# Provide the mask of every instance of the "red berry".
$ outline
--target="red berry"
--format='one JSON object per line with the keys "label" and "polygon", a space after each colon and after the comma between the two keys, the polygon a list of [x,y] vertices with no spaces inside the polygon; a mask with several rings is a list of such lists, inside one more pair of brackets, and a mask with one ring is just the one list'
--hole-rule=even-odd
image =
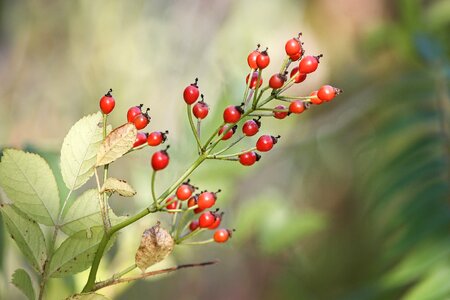
{"label": "red berry", "polygon": [[323,100],[319,99],[317,96],[318,91],[313,91],[312,93],[311,91],[310,97],[310,101],[312,104],[319,105],[323,103]]}
{"label": "red berry", "polygon": [[289,40],[288,40],[285,45],[285,49],[286,53],[288,56],[292,56],[296,55],[302,51],[302,48],[300,42],[298,38],[293,38]]}
{"label": "red berry", "polygon": [[267,67],[268,66],[270,62],[270,58],[267,52],[267,48],[265,51],[261,52],[261,53],[257,58],[256,62],[259,69],[263,69]]}
{"label": "red berry", "polygon": [[220,229],[216,230],[213,237],[214,237],[215,242],[220,243],[225,243],[231,236],[231,231],[226,229]]}
{"label": "red berry", "polygon": [[253,69],[257,69],[258,67],[256,62],[257,60],[257,58],[260,54],[259,49],[260,45],[258,43],[257,49],[253,51],[248,55],[247,60],[249,67]]}
{"label": "red berry", "polygon": [[293,76],[297,76],[296,77],[294,81],[296,83],[300,83],[304,81],[306,79],[307,75],[303,73],[298,74],[298,67],[296,67],[291,70],[290,77],[291,79]]}
{"label": "red berry", "polygon": [[193,104],[198,98],[200,93],[199,92],[198,85],[197,87],[198,78],[196,78],[194,83],[186,87],[183,93],[183,97],[185,102],[189,105]]}
{"label": "red berry", "polygon": [[114,99],[111,94],[112,90],[111,88],[100,100],[99,106],[100,104],[100,108],[104,114],[108,115],[107,114],[111,113],[115,106],[115,99]]}
{"label": "red berry", "polygon": [[153,170],[157,171],[166,168],[169,163],[169,156],[166,148],[166,150],[157,151],[152,155],[151,162]]}
{"label": "red berry", "polygon": [[[260,74],[256,71],[252,73],[252,77],[251,80],[249,87],[251,89],[255,89],[257,84],[258,78],[258,74]],[[259,88],[262,84],[264,79],[260,78],[259,84]],[[248,84],[248,82],[250,74],[248,74],[246,78],[246,84]]]}
{"label": "red berry", "polygon": [[196,230],[199,226],[199,222],[198,220],[195,220],[191,221],[191,222],[189,226],[189,229],[192,231]]}
{"label": "red berry", "polygon": [[195,187],[190,184],[188,183],[190,182],[186,182],[181,185],[178,188],[176,192],[176,195],[179,200],[186,200],[190,198],[195,190]]}
{"label": "red berry", "polygon": [[273,145],[277,143],[279,136],[277,137],[272,136],[268,135],[262,135],[257,141],[256,146],[257,150],[262,152],[266,152],[271,150],[273,147]]}
{"label": "red berry", "polygon": [[199,218],[199,224],[200,228],[207,228],[212,225],[213,225],[214,222],[216,217],[215,216],[213,212],[209,212],[209,211],[201,214]]}
{"label": "red berry", "polygon": [[300,61],[299,66],[300,73],[308,74],[313,72],[317,69],[319,62],[320,57],[322,57],[322,55],[318,55],[320,56],[306,56]]}
{"label": "red berry", "polygon": [[168,131],[163,132],[157,131],[153,131],[155,132],[152,132],[148,135],[147,142],[149,146],[157,146],[165,142],[167,138]]}
{"label": "red berry", "polygon": [[317,93],[317,97],[321,100],[327,102],[331,101],[335,96],[341,92],[341,90],[333,87],[329,85],[324,85],[319,89]]}
{"label": "red berry", "polygon": [[215,229],[220,226],[222,218],[224,213],[223,212],[219,214],[216,214],[216,217],[214,222],[210,227],[209,225],[208,229],[211,229],[209,230]]}
{"label": "red berry", "polygon": [[291,113],[298,114],[302,113],[305,109],[306,108],[304,102],[299,100],[292,101],[289,107],[289,112]]}
{"label": "red berry", "polygon": [[177,209],[178,207],[178,203],[179,205],[178,201],[174,201],[175,197],[176,196],[173,196],[169,198],[166,201],[166,203],[171,203],[167,205],[166,204],[166,208],[169,210]]}
{"label": "red berry", "polygon": [[148,133],[138,132],[136,137],[136,141],[134,142],[133,147],[137,147],[143,145],[147,140]]}
{"label": "red berry", "polygon": [[256,119],[252,119],[247,121],[243,124],[242,131],[246,136],[252,136],[256,134],[258,132],[261,125],[260,121]]}
{"label": "red berry", "polygon": [[234,125],[229,131],[228,128],[229,125],[225,125],[219,130],[218,134],[219,136],[222,135],[222,134],[225,130],[226,132],[221,139],[223,140],[227,140],[232,137],[235,132],[237,128],[237,125]]}
{"label": "red berry", "polygon": [[286,76],[285,76],[281,74],[275,74],[273,75],[272,75],[269,81],[269,86],[273,89],[277,89],[281,88],[286,80]]}
{"label": "red berry", "polygon": [[209,208],[211,208],[215,203],[217,198],[216,193],[208,192],[207,191],[202,193],[198,196],[198,200],[197,203],[199,208],[203,210]]}
{"label": "red berry", "polygon": [[148,114],[149,109],[147,109],[147,112],[137,115],[133,121],[134,125],[135,125],[136,129],[140,130],[145,128],[149,123],[150,121],[150,117]]}
{"label": "red berry", "polygon": [[226,124],[227,123],[236,123],[240,120],[241,116],[241,114],[245,111],[243,111],[242,107],[238,106],[229,106],[224,110],[223,114],[223,118]]}
{"label": "red berry", "polygon": [[242,165],[246,166],[250,166],[260,159],[260,155],[253,151],[252,151],[239,155],[239,161]]}
{"label": "red berry", "polygon": [[300,59],[303,53],[301,52],[295,54],[290,56],[289,57],[292,62],[296,61]]}
{"label": "red berry", "polygon": [[283,111],[274,111],[273,113],[275,118],[280,119],[284,119],[287,115],[288,117],[289,112],[287,110],[286,106],[282,105],[279,105],[274,108],[277,110],[285,110]]}
{"label": "red berry", "polygon": [[142,108],[143,104],[138,105],[140,106],[136,106],[129,108],[129,109],[127,113],[127,119],[129,123],[133,123],[134,119],[139,115],[142,114]]}
{"label": "red berry", "polygon": [[194,115],[197,119],[205,119],[209,112],[209,106],[202,100],[195,104],[192,110],[192,111]]}
{"label": "red berry", "polygon": [[[187,204],[189,208],[194,206],[197,205],[198,199],[198,195],[196,195],[192,197],[188,200]],[[205,209],[201,209],[197,208],[195,210],[194,208],[194,213],[197,214],[203,211]]]}

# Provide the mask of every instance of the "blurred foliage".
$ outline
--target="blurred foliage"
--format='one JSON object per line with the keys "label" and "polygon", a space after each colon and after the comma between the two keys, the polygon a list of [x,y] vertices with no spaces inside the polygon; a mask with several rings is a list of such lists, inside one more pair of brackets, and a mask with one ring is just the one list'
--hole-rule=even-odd
{"label": "blurred foliage", "polygon": [[[118,111],[123,111],[137,99],[150,99],[155,128],[169,128],[173,154],[173,169],[157,179],[164,186],[174,179],[192,159],[190,133],[184,121],[184,109],[178,109],[179,91],[198,74],[212,110],[205,127],[220,119],[220,108],[240,100],[246,53],[259,41],[269,45],[273,65],[282,58],[279,53],[285,40],[298,28],[302,28],[308,53],[324,51],[325,57],[317,73],[294,92],[305,94],[327,81],[342,88],[346,92],[330,104],[312,108],[307,114],[283,122],[267,120],[262,129],[275,128],[282,138],[274,151],[265,155],[255,168],[245,169],[221,162],[212,162],[209,167],[202,166],[192,178],[194,184],[213,190],[222,188],[219,207],[226,211],[226,226],[238,229],[231,242],[223,247],[180,248],[166,264],[205,260],[211,257],[220,257],[222,262],[218,266],[180,272],[162,280],[150,280],[106,290],[115,299],[138,299],[145,295],[161,299],[209,299],[213,293],[216,299],[447,299],[450,295],[450,209],[450,100],[449,96],[450,76],[450,3],[444,0],[356,1],[198,1],[186,3],[179,1],[150,2],[140,1],[130,4],[83,1],[39,4],[37,0],[26,3],[1,2],[0,77],[4,83],[0,90],[0,146],[13,145],[44,155],[54,171],[59,168],[58,153],[62,138],[72,122],[97,108],[97,96],[112,85],[117,91]],[[113,170],[133,183],[140,195],[133,203],[112,200],[113,207],[123,214],[129,214],[144,206],[149,198],[147,154],[136,154],[129,165],[119,165]],[[102,265],[101,278],[128,265],[143,229],[157,219],[149,218],[125,231]],[[21,265],[13,244],[6,239],[1,244],[0,299],[15,299],[17,293],[6,284],[15,267]],[[87,274],[83,273],[73,279],[54,281],[49,288],[54,299],[80,288]],[[124,117],[113,116],[113,121],[118,125]],[[255,13],[263,22],[255,25]]]}

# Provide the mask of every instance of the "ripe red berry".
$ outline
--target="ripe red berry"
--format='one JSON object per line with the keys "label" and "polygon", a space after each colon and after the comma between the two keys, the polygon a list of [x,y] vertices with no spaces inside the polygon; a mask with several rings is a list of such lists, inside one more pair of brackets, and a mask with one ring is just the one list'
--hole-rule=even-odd
{"label": "ripe red berry", "polygon": [[239,155],[239,161],[242,165],[246,166],[250,166],[254,164],[257,160],[258,162],[261,156],[257,153],[253,151],[251,151],[243,154]]}
{"label": "ripe red berry", "polygon": [[134,106],[130,108],[129,109],[127,113],[127,119],[129,123],[133,123],[134,119],[143,112],[142,111],[143,104],[138,105],[140,106]]}
{"label": "ripe red berry", "polygon": [[314,72],[317,68],[319,63],[319,59],[323,56],[321,55],[317,56],[306,56],[300,61],[299,65],[299,69],[300,73],[308,74]]}
{"label": "ripe red berry", "polygon": [[205,119],[209,112],[209,106],[203,101],[203,97],[202,96],[202,100],[195,104],[192,110],[194,116],[198,119]]}
{"label": "ripe red berry", "polygon": [[[273,112],[275,118],[280,119],[284,119],[287,115],[288,117],[289,112],[287,110],[286,106],[282,105],[279,105],[274,108],[277,110],[279,110]],[[283,110],[284,111],[279,111],[281,110]]]}
{"label": "ripe red berry", "polygon": [[285,49],[286,53],[288,56],[292,56],[296,55],[302,51],[301,43],[300,42],[298,38],[293,38],[289,40],[288,40],[285,45]]}
{"label": "ripe red berry", "polygon": [[[249,87],[251,89],[255,89],[257,84],[258,78],[258,74],[260,74],[256,71],[252,73],[252,75]],[[264,79],[260,78],[259,84],[259,88],[262,84]],[[248,84],[248,82],[250,74],[248,74],[246,78],[246,84]]]}
{"label": "ripe red berry", "polygon": [[148,133],[138,132],[136,138],[135,143],[134,141],[133,147],[137,147],[143,145],[147,140]]}
{"label": "ripe red berry", "polygon": [[247,136],[252,136],[256,134],[258,132],[261,125],[261,122],[257,119],[254,119],[246,121],[243,125],[242,130],[242,132]]}
{"label": "ripe red berry", "polygon": [[163,132],[157,131],[153,131],[155,132],[152,132],[148,135],[147,142],[149,146],[157,146],[165,142],[167,138],[168,131]]}
{"label": "ripe red berry", "polygon": [[311,91],[310,97],[310,101],[312,104],[319,105],[323,103],[323,100],[319,99],[317,96],[318,91],[313,91],[312,93]]}
{"label": "ripe red berry", "polygon": [[216,230],[213,237],[214,237],[214,241],[218,243],[225,243],[231,236],[231,231],[227,229],[220,229]]}
{"label": "ripe red berry", "polygon": [[329,85],[324,85],[319,89],[317,93],[317,97],[321,100],[327,102],[331,101],[337,94],[341,93],[341,90],[333,87]]}
{"label": "ripe red berry", "polygon": [[115,99],[114,99],[111,94],[112,90],[111,88],[100,100],[99,104],[102,112],[107,115],[107,114],[111,113],[115,106]]}
{"label": "ripe red berry", "polygon": [[268,135],[262,135],[257,141],[256,146],[257,150],[262,152],[266,152],[272,150],[274,143],[275,145],[280,137],[281,136],[276,137]]}
{"label": "ripe red berry", "polygon": [[204,209],[211,208],[215,203],[217,199],[216,193],[205,191],[206,192],[202,192],[198,197],[198,199],[197,203],[199,208],[203,210]]}
{"label": "ripe red berry", "polygon": [[228,129],[229,125],[225,125],[219,130],[218,134],[219,136],[223,134],[222,133],[226,131],[226,132],[221,139],[223,140],[227,140],[232,137],[235,132],[237,128],[237,125],[234,125],[229,131]]}
{"label": "ripe red berry", "polygon": [[170,203],[165,207],[169,210],[177,209],[179,206],[179,202],[175,200],[174,202],[175,196],[173,196],[169,198],[166,201],[166,203]]}
{"label": "ripe red berry", "polygon": [[306,108],[304,102],[300,100],[294,100],[296,101],[292,101],[289,107],[289,112],[291,113],[298,114],[302,113],[305,109]]}
{"label": "ripe red berry", "polygon": [[260,54],[259,49],[260,45],[258,43],[257,48],[257,49],[253,51],[248,55],[247,60],[249,67],[253,69],[257,69],[258,67],[256,62],[257,60],[257,58]]}
{"label": "ripe red berry", "polygon": [[199,226],[199,222],[198,220],[195,220],[191,221],[191,222],[189,226],[189,229],[192,231],[196,230]]}
{"label": "ripe red berry", "polygon": [[190,198],[195,190],[195,187],[189,183],[189,181],[185,182],[177,188],[176,195],[179,200],[186,200]]}
{"label": "ripe red berry", "polygon": [[244,112],[241,106],[235,106],[231,105],[226,108],[223,113],[223,118],[226,124],[227,123],[235,123],[239,121],[241,117],[241,114]]}
{"label": "ripe red berry", "polygon": [[153,170],[157,171],[166,168],[169,163],[169,156],[167,152],[167,146],[166,150],[162,150],[158,151],[153,154],[151,159],[151,163]]}
{"label": "ripe red berry", "polygon": [[302,56],[303,52],[298,52],[300,53],[297,53],[294,55],[289,56],[290,60],[293,62],[298,61]]}
{"label": "ripe red berry", "polygon": [[201,214],[199,218],[199,224],[200,228],[207,228],[212,225],[213,225],[214,222],[216,217],[215,218],[214,212],[212,212],[208,211]]}
{"label": "ripe red berry", "polygon": [[273,89],[277,89],[281,88],[286,80],[286,76],[282,74],[276,74],[272,75],[269,81],[269,86]]}
{"label": "ripe red berry", "polygon": [[147,109],[147,111],[136,116],[133,122],[136,128],[136,129],[140,130],[145,128],[149,123],[150,121],[150,117],[148,114],[149,109]]}
{"label": "ripe red berry", "polygon": [[194,83],[193,83],[186,87],[183,93],[183,97],[185,102],[189,105],[193,104],[198,98],[200,93],[197,85],[198,81],[198,78],[196,78]]}
{"label": "ripe red berry", "polygon": [[262,51],[260,55],[257,57],[256,62],[257,66],[259,69],[263,69],[267,67],[268,66],[270,62],[270,58],[267,52],[267,48],[266,50]]}
{"label": "ripe red berry", "polygon": [[[197,205],[198,199],[198,195],[195,195],[189,199],[187,203],[187,204],[189,208],[194,206]],[[194,208],[194,213],[197,214],[203,211],[205,209],[201,209],[197,208],[195,210]]]}
{"label": "ripe red berry", "polygon": [[303,73],[298,73],[299,68],[297,67],[296,67],[291,70],[290,77],[291,79],[293,76],[297,76],[296,77],[294,81],[296,83],[300,83],[304,81],[306,79],[307,75]]}
{"label": "ripe red berry", "polygon": [[214,223],[210,226],[207,228],[211,230],[214,229],[215,229],[220,226],[222,218],[223,218],[223,212],[219,214],[216,214]]}

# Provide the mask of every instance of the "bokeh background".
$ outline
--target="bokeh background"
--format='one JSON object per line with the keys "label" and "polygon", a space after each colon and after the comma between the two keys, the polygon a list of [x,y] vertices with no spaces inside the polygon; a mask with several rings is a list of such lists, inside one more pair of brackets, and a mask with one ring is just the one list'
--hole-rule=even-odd
{"label": "bokeh background", "polygon": [[[178,177],[195,156],[193,139],[189,131],[181,92],[196,76],[212,110],[203,127],[206,135],[220,122],[222,107],[240,101],[248,68],[245,57],[259,43],[268,47],[272,62],[265,75],[277,71],[283,59],[285,41],[301,31],[307,54],[324,54],[318,70],[288,94],[306,95],[323,84],[331,83],[346,92],[328,104],[314,107],[306,113],[283,120],[264,120],[262,132],[283,135],[278,145],[252,168],[245,168],[232,162],[208,162],[191,178],[195,184],[211,190],[222,189],[218,206],[226,212],[225,226],[238,229],[229,244],[198,247],[178,247],[172,257],[154,268],[220,258],[220,263],[212,267],[184,270],[166,276],[106,289],[103,293],[115,299],[450,299],[450,180],[450,66],[450,2],[445,0],[376,0],[317,0],[239,1],[235,0],[159,1],[18,1],[1,0],[0,8],[0,147],[18,147],[42,154],[58,175],[58,153],[65,134],[76,120],[98,109],[98,100],[111,86],[118,104],[111,118],[113,125],[123,124],[128,106],[144,103],[151,108],[152,122],[149,130],[169,130],[172,164],[157,179],[160,191]],[[112,175],[128,180],[139,191],[135,199],[112,198],[111,205],[118,214],[133,214],[149,204],[150,156],[152,150],[146,149],[129,157],[112,168]],[[160,220],[167,223],[171,219],[163,215],[145,218],[124,231],[101,267],[100,277],[104,278],[132,263],[142,230]],[[21,299],[19,292],[9,283],[12,272],[25,262],[17,247],[0,227],[0,299]],[[82,287],[88,274],[84,272],[70,279],[51,281],[47,299],[62,299]]]}

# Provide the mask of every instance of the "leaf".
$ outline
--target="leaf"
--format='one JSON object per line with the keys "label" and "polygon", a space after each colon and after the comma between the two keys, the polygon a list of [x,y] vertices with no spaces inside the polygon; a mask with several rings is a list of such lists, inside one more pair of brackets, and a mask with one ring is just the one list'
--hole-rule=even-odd
{"label": "leaf", "polygon": [[25,256],[37,272],[41,272],[46,259],[46,246],[44,236],[38,224],[33,220],[29,218],[12,205],[0,205],[0,207],[7,230]]}
{"label": "leaf", "polygon": [[30,276],[29,275],[25,270],[21,269],[17,269],[12,276],[12,283],[21,291],[22,291],[29,300],[35,300],[36,298],[35,293]]}
{"label": "leaf", "polygon": [[72,296],[66,299],[67,300],[108,300],[110,299],[105,296],[100,294],[94,293],[89,293],[85,294],[80,294]]}
{"label": "leaf", "polygon": [[107,179],[102,188],[102,192],[107,192],[112,193],[116,192],[120,195],[124,197],[130,197],[135,196],[136,192],[126,181],[113,178],[111,178],[111,177]]}
{"label": "leaf", "polygon": [[[49,275],[52,277],[62,277],[80,272],[90,267],[94,258],[98,246],[103,236],[104,230],[102,226],[92,227],[92,228],[80,231],[67,238],[55,252],[50,263],[49,270]],[[115,238],[112,238],[109,243],[111,246]]]}
{"label": "leaf", "polygon": [[134,124],[129,123],[117,128],[110,133],[102,143],[98,152],[97,157],[97,161],[96,165],[100,166],[108,164],[116,160],[121,157],[132,148],[135,141],[136,140],[137,130]]}
{"label": "leaf", "polygon": [[[90,189],[82,194],[77,198],[69,209],[64,218],[63,223],[61,226],[61,230],[66,234],[71,235],[81,230],[103,225],[102,217],[100,211],[98,196],[98,191],[94,189]],[[113,225],[118,223],[122,218],[116,216],[110,208],[109,214],[111,221]]]}
{"label": "leaf", "polygon": [[64,140],[61,150],[61,171],[64,182],[69,190],[74,190],[85,184],[94,173],[94,169],[96,161],[96,156],[101,143],[103,139],[102,114],[98,111],[97,113],[86,116],[75,123],[69,131]]}
{"label": "leaf", "polygon": [[51,226],[56,224],[60,208],[58,190],[54,176],[48,165],[43,158],[35,154],[29,153],[14,149],[5,149],[0,165],[0,185],[4,190],[9,199],[14,202],[15,206],[27,214],[40,223]]}

